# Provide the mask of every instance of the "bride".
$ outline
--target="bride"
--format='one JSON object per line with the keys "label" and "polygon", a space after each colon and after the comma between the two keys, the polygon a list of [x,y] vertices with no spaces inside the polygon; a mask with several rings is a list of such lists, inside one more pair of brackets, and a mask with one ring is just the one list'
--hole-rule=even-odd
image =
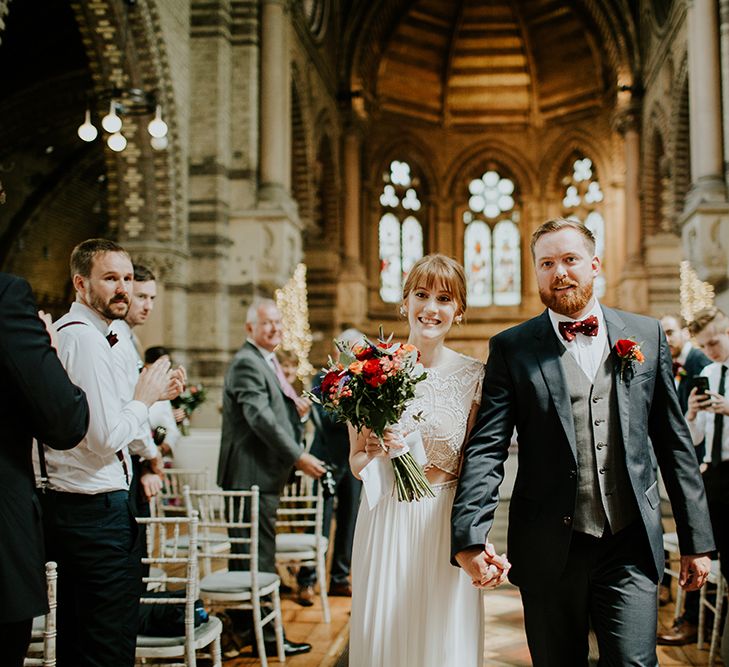
{"label": "bride", "polygon": [[400,437],[417,429],[421,433],[428,461],[424,469],[436,496],[415,502],[399,502],[394,494],[385,497],[371,510],[361,501],[355,529],[352,565],[353,591],[350,630],[350,667],[476,667],[482,664],[483,649],[481,588],[501,584],[509,570],[506,558],[502,559],[503,570],[493,567],[477,582],[450,563],[450,517],[464,441],[475,419],[480,399],[484,368],[481,362],[444,346],[444,340],[454,322],[460,325],[466,308],[466,284],[462,266],[446,256],[436,254],[424,257],[412,267],[404,287],[401,314],[409,319],[409,342],[418,348],[428,376],[416,386],[417,393],[396,428],[387,430],[383,446],[375,435],[363,430],[359,435],[350,427],[350,467],[356,477],[372,459],[402,446]]}

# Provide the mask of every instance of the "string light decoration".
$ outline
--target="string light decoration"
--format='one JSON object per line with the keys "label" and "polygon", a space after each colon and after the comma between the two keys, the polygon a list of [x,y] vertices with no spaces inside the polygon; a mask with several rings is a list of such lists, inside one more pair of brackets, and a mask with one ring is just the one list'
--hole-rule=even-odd
{"label": "string light decoration", "polygon": [[712,306],[714,302],[715,293],[712,285],[700,280],[688,261],[685,260],[680,263],[680,304],[681,314],[687,323],[692,321],[696,312],[701,309]]}
{"label": "string light decoration", "polygon": [[309,360],[309,354],[312,344],[312,337],[309,324],[308,295],[306,280],[306,265],[299,262],[292,277],[283,287],[275,291],[275,300],[282,315],[284,329],[282,348],[295,353],[299,361],[297,376],[302,380],[308,379],[313,375],[314,369]]}

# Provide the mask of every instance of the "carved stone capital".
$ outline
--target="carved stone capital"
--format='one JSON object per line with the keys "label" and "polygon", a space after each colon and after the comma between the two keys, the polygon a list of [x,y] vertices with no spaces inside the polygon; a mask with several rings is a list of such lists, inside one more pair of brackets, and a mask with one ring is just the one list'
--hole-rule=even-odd
{"label": "carved stone capital", "polygon": [[682,221],[683,225],[682,238],[684,254],[696,271],[700,279],[710,283],[720,291],[727,283],[729,259],[729,204],[720,202],[703,202],[692,210]]}

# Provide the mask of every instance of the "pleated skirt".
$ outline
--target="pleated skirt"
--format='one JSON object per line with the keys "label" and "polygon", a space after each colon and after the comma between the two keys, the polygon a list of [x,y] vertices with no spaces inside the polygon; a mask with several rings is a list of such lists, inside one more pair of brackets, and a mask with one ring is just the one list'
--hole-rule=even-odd
{"label": "pleated skirt", "polygon": [[355,530],[352,564],[352,581],[353,589],[350,631],[349,666],[355,667],[480,667],[483,659],[483,618],[482,595],[463,571],[450,564],[450,517],[457,481],[434,486],[436,497],[410,503],[400,502],[394,497],[385,497],[370,512],[366,500],[361,501]]}

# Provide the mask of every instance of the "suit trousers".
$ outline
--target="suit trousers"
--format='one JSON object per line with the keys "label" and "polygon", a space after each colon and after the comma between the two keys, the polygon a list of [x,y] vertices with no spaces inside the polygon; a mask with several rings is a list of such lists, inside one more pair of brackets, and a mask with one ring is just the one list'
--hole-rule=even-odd
{"label": "suit trousers", "polygon": [[[354,532],[362,486],[362,482],[356,479],[351,472],[347,463],[336,471],[335,477],[336,487],[335,496],[326,498],[324,503],[323,524],[323,534],[328,540],[331,532],[332,515],[336,513],[336,529],[333,548],[330,576],[331,584],[345,584],[349,583]],[[316,582],[316,572],[314,568],[308,567],[301,567],[297,579],[299,586],[313,586]],[[336,511],[334,507],[335,497],[337,502]]]}
{"label": "suit trousers", "polygon": [[141,567],[135,551],[138,529],[130,507],[128,491],[120,491],[90,495],[48,491],[40,495],[43,511],[47,558],[58,562],[58,634],[57,645],[58,667],[133,667],[138,626]]}
{"label": "suit trousers", "polygon": [[2,652],[2,664],[5,667],[22,667],[31,638],[32,625],[33,619],[29,619],[21,621],[0,623],[0,645]]}
{"label": "suit trousers", "polygon": [[521,589],[527,638],[534,667],[586,667],[588,663],[588,634],[591,626],[597,637],[600,654],[600,665],[607,667],[656,667],[657,583],[650,547],[642,524],[637,522],[612,536],[608,529],[601,539],[577,532],[573,533],[567,564],[561,577],[546,588],[537,592]]}
{"label": "suit trousers", "polygon": [[[258,569],[262,572],[276,572],[275,557],[275,528],[277,511],[280,501],[280,494],[260,493],[259,498],[259,532]],[[253,629],[252,611],[229,610],[229,614],[237,629],[247,633]],[[246,560],[230,560],[229,565],[229,570],[248,570],[250,562]],[[264,641],[275,641],[275,635],[273,623],[268,623],[263,627]],[[248,544],[232,543],[232,553],[248,553]],[[249,532],[238,529],[229,529],[230,537],[249,537]],[[250,504],[246,503],[243,514],[245,523],[250,521]],[[237,505],[234,510],[237,515],[238,509]]]}

